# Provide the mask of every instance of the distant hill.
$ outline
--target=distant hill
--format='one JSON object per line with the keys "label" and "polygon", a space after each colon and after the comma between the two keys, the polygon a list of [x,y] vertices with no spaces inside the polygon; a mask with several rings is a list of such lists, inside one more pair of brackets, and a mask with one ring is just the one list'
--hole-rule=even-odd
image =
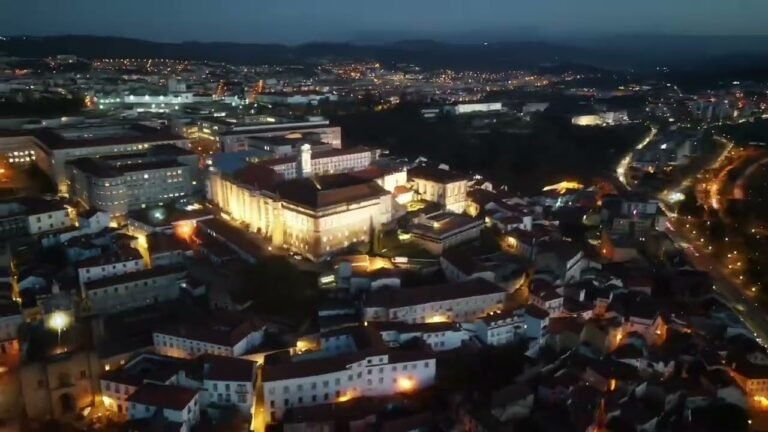
{"label": "distant hill", "polygon": [[347,43],[313,43],[294,46],[271,44],[208,42],[161,43],[135,39],[112,37],[68,35],[44,37],[12,37],[0,42],[0,51],[7,55],[21,57],[45,57],[60,54],[72,54],[85,58],[162,58],[218,61],[236,64],[275,64],[310,63],[332,58],[357,59],[375,59],[385,64],[394,63],[414,63],[426,68],[445,68],[488,70],[499,70],[560,62],[615,66],[622,66],[622,56],[608,56],[604,53],[586,48],[543,42],[511,42],[466,45],[444,43],[427,40],[411,40],[379,45],[359,45]]}
{"label": "distant hill", "polygon": [[449,43],[426,39],[417,39],[378,44],[330,43],[317,42],[293,46],[274,44],[217,42],[197,42],[163,43],[130,38],[72,35],[41,37],[12,37],[0,41],[0,53],[15,57],[38,58],[62,54],[72,54],[85,58],[161,58],[218,61],[234,64],[315,64],[336,59],[374,59],[386,65],[405,63],[416,64],[427,69],[447,68],[497,71],[517,68],[579,66],[587,70],[591,68],[624,69],[631,68],[652,73],[661,65],[673,69],[675,73],[707,76],[707,81],[729,78],[732,73],[752,80],[763,76],[768,64],[768,36],[703,36],[621,35],[614,37],[573,38],[567,42],[519,41],[464,44]]}

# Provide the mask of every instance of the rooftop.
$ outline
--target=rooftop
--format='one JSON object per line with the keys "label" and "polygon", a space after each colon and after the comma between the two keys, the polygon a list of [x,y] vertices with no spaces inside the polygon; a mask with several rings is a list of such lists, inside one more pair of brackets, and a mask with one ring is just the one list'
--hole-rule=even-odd
{"label": "rooftop", "polygon": [[137,387],[147,382],[165,383],[175,376],[182,367],[183,361],[176,358],[155,354],[145,353],[130,361],[123,366],[116,369],[104,372],[101,376],[101,380]]}
{"label": "rooftop", "polygon": [[415,350],[398,349],[378,350],[372,353],[360,352],[340,356],[294,361],[287,360],[276,364],[265,364],[262,374],[263,382],[269,382],[328,374],[346,370],[349,365],[362,361],[369,355],[387,355],[388,359],[387,364],[420,361],[434,358],[434,354],[428,351],[420,349]]}
{"label": "rooftop", "polygon": [[251,383],[256,381],[256,363],[250,360],[233,357],[229,357],[210,354],[204,354],[199,356],[188,365],[187,370],[187,375],[199,381],[207,380],[214,381],[237,382],[246,382]]}
{"label": "rooftop", "polygon": [[483,221],[466,215],[447,212],[442,212],[433,214],[420,219],[408,229],[413,233],[431,237],[443,238],[452,234],[468,230],[479,227],[483,225]]}
{"label": "rooftop", "polygon": [[156,334],[163,334],[185,339],[200,341],[226,347],[232,347],[247,337],[253,332],[263,329],[263,324],[240,314],[231,312],[218,311],[210,314],[205,319],[191,319],[186,322],[169,326],[155,331]]}
{"label": "rooftop", "polygon": [[89,258],[78,263],[78,268],[83,269],[81,268],[95,267],[124,262],[141,260],[142,256],[138,249],[131,247],[123,247],[116,251],[109,252],[109,253]]}
{"label": "rooftop", "polygon": [[158,266],[152,268],[135,271],[116,276],[108,277],[85,283],[84,286],[86,291],[90,291],[123,284],[161,277],[176,274],[180,277],[186,273],[186,269],[180,266]]}
{"label": "rooftop", "polygon": [[190,389],[174,385],[164,385],[151,383],[147,383],[140,387],[126,399],[128,402],[178,411],[184,410],[197,395],[197,391]]}
{"label": "rooftop", "polygon": [[117,145],[142,144],[186,140],[182,136],[163,130],[139,124],[124,126],[99,126],[77,127],[57,129],[42,129],[34,133],[37,139],[46,147],[52,150],[99,147]]}
{"label": "rooftop", "polygon": [[421,179],[444,184],[452,183],[460,181],[468,180],[469,178],[466,174],[430,166],[423,165],[411,169],[407,172],[409,178]]}
{"label": "rooftop", "polygon": [[428,303],[495,294],[504,294],[505,290],[493,283],[481,278],[475,278],[464,281],[440,285],[436,285],[405,289],[380,290],[372,292],[365,303],[366,307],[396,308]]}
{"label": "rooftop", "polygon": [[274,188],[274,192],[283,200],[314,210],[345,204],[349,204],[377,198],[390,194],[375,182],[362,180],[346,174],[333,174],[314,178],[303,178],[286,181],[279,184]]}

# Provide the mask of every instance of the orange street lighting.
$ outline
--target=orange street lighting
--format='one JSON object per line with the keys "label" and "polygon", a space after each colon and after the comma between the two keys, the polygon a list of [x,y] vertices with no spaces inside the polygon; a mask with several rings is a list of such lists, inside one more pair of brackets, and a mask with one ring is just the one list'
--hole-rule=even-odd
{"label": "orange street lighting", "polygon": [[414,379],[409,377],[401,377],[397,379],[397,387],[399,391],[404,392],[410,392],[416,388],[416,383]]}

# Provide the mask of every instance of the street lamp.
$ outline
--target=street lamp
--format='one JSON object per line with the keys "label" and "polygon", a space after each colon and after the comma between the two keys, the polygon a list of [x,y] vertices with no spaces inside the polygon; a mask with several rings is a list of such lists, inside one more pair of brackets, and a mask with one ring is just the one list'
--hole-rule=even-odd
{"label": "street lamp", "polygon": [[60,344],[61,334],[62,330],[66,329],[70,322],[70,317],[64,312],[60,311],[56,311],[49,316],[48,323],[48,327],[57,331],[58,339],[58,344]]}

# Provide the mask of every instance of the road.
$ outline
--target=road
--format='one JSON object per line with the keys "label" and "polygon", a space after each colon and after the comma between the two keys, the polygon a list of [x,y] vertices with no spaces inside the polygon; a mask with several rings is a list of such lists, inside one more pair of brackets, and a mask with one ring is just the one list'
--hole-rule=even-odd
{"label": "road", "polygon": [[[751,297],[751,292],[738,280],[730,276],[722,263],[714,259],[710,254],[692,234],[687,232],[686,225],[681,218],[677,218],[673,211],[664,203],[662,195],[660,198],[660,206],[669,218],[669,228],[666,232],[677,245],[688,245],[682,248],[693,266],[699,270],[708,272],[713,279],[717,293],[724,299],[726,303],[732,306],[734,311],[760,340],[768,343],[768,318],[763,310]],[[724,164],[733,147],[733,143],[729,142],[721,137],[716,137],[726,144],[723,153],[704,170],[720,166]],[[630,190],[629,181],[624,177],[634,151],[624,158],[617,168],[617,176]],[[684,180],[677,190],[691,184],[697,180],[695,175]],[[648,139],[643,141],[636,149],[642,149],[655,135],[657,129],[653,129]]]}
{"label": "road", "polygon": [[682,248],[693,266],[698,269],[709,273],[713,279],[717,293],[729,304],[750,329],[761,341],[768,342],[768,318],[762,308],[751,298],[750,293],[740,283],[723,271],[722,263],[713,258],[708,251],[699,245],[697,241],[686,234],[681,220],[670,217],[670,224],[673,229],[666,229],[667,233],[674,242],[679,245],[689,245]]}
{"label": "road", "polygon": [[619,162],[616,171],[616,175],[619,180],[627,189],[631,189],[630,185],[627,171],[635,152],[642,149],[650,142],[654,139],[658,131],[657,127],[652,127],[650,133],[633,149]]}
{"label": "road", "polygon": [[744,185],[748,179],[754,171],[764,164],[768,163],[768,158],[764,158],[752,164],[741,176],[736,182],[734,186],[733,195],[734,199],[745,199],[746,196],[744,192]]}

